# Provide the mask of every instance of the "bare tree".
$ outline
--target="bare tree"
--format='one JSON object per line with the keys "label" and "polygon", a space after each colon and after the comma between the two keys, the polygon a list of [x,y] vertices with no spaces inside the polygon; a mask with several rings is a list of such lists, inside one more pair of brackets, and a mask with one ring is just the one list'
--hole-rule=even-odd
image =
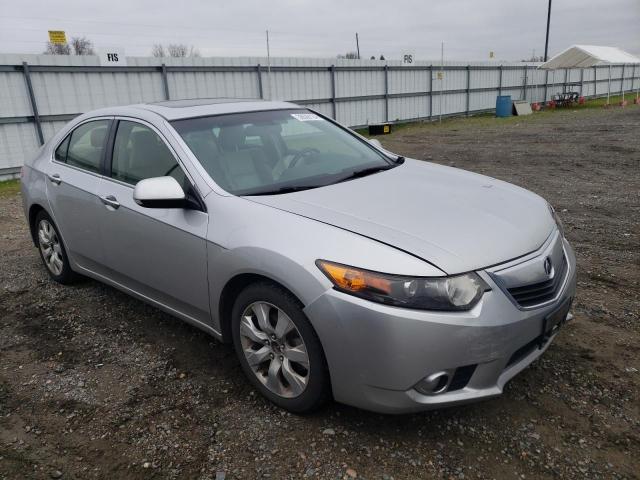
{"label": "bare tree", "polygon": [[71,47],[75,55],[95,55],[94,47],[92,41],[84,37],[73,37],[71,40]]}
{"label": "bare tree", "polygon": [[68,43],[60,44],[55,44],[51,42],[47,42],[46,47],[44,54],[53,55],[71,55],[71,48]]}
{"label": "bare tree", "polygon": [[188,49],[187,45],[183,44],[169,44],[167,47],[168,55],[171,57],[182,58],[188,56]]}
{"label": "bare tree", "polygon": [[165,57],[166,55],[164,47],[162,44],[154,44],[152,48],[152,52],[151,53],[153,57]]}
{"label": "bare tree", "polygon": [[542,62],[544,61],[544,57],[542,55],[538,56],[537,57],[534,53],[529,59],[522,59],[521,62]]}
{"label": "bare tree", "polygon": [[165,47],[164,45],[160,44],[154,44],[152,48],[152,56],[157,57],[174,57],[178,58],[193,57],[200,57],[199,51],[193,46],[189,46],[185,44],[170,44]]}
{"label": "bare tree", "polygon": [[343,59],[358,59],[358,55],[357,52],[355,52],[351,51],[353,52],[348,52],[345,54],[340,54],[336,57],[338,58]]}

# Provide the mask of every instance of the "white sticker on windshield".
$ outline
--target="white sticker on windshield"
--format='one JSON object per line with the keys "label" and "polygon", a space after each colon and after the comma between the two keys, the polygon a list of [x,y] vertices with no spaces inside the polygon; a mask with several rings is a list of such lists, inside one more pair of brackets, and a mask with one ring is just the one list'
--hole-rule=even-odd
{"label": "white sticker on windshield", "polygon": [[317,115],[313,113],[309,113],[299,114],[294,113],[290,115],[300,121],[319,121],[323,119]]}

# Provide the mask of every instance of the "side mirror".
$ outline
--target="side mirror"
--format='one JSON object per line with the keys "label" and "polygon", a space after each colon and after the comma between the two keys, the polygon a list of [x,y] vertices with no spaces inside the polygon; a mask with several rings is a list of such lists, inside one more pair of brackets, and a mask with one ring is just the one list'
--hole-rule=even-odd
{"label": "side mirror", "polygon": [[135,186],[133,196],[135,202],[142,207],[151,208],[184,208],[187,203],[186,197],[182,188],[175,178],[168,176],[160,177],[150,178],[139,181]]}
{"label": "side mirror", "polygon": [[369,139],[369,143],[370,143],[376,147],[380,149],[383,149],[383,147],[381,143],[378,139],[374,138],[373,139]]}

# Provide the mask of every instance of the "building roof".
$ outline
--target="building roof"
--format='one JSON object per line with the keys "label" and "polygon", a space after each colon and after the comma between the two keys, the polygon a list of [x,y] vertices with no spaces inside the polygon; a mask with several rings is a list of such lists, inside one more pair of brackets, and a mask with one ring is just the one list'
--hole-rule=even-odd
{"label": "building roof", "polygon": [[634,56],[627,52],[615,47],[582,45],[573,45],[538,67],[542,69],[586,68],[599,65],[618,64],[633,64],[640,63],[640,58]]}

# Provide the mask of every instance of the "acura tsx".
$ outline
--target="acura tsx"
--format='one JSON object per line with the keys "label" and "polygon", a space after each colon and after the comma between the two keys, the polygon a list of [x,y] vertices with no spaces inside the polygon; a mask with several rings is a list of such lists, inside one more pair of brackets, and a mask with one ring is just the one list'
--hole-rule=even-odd
{"label": "acura tsx", "polygon": [[67,285],[83,275],[111,285],[192,324],[234,347],[246,377],[269,401],[298,414],[316,409],[328,399],[379,412],[400,413],[459,404],[500,395],[506,382],[541,355],[568,318],[576,283],[575,256],[553,207],[538,195],[502,181],[458,169],[396,155],[317,112],[290,103],[252,100],[198,99],[105,108],[76,117],[49,140],[22,170],[23,203],[33,240],[52,279]]}

